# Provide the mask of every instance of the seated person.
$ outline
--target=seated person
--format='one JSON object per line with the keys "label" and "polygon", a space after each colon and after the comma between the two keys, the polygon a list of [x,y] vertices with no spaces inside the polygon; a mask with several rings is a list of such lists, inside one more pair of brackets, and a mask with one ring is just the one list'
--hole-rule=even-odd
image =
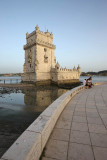
{"label": "seated person", "polygon": [[91,88],[93,84],[92,83],[92,77],[89,77],[88,81],[88,85],[90,89]]}

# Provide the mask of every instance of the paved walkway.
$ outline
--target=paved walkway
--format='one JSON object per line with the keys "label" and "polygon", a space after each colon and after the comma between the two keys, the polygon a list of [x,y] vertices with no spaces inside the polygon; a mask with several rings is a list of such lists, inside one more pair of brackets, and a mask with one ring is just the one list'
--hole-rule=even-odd
{"label": "paved walkway", "polygon": [[91,89],[86,89],[75,96],[69,103],[59,118],[59,119],[56,125],[44,150],[42,160],[107,160],[107,85],[102,85],[100,86],[95,86]]}

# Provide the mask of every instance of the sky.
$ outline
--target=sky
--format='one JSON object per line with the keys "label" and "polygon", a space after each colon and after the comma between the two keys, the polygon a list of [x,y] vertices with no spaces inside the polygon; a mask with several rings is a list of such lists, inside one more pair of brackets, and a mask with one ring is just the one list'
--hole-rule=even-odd
{"label": "sky", "polygon": [[0,73],[23,73],[23,68],[25,53],[22,46],[26,44],[26,32],[30,33],[35,30],[36,25],[38,24],[40,30],[44,32],[48,29],[48,31],[53,33],[53,43],[56,47],[55,53],[56,59],[63,68],[65,67],[71,69],[75,66],[76,67],[80,65],[82,72],[107,70],[107,0],[0,0]]}

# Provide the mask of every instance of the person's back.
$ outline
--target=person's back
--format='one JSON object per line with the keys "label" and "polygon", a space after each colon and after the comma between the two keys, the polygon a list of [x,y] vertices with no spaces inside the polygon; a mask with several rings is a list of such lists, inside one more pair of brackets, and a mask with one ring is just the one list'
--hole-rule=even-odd
{"label": "person's back", "polygon": [[88,80],[88,85],[91,89],[92,85],[92,80],[91,76]]}

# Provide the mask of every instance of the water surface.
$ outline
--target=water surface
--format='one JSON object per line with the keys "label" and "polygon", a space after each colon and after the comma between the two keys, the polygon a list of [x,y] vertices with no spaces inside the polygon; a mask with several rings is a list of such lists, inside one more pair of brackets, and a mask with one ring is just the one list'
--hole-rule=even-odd
{"label": "water surface", "polygon": [[[98,82],[107,82],[107,76],[90,76],[92,77],[92,81],[93,83]],[[90,77],[88,76],[80,76],[79,80],[83,82],[84,79],[88,79]]]}

